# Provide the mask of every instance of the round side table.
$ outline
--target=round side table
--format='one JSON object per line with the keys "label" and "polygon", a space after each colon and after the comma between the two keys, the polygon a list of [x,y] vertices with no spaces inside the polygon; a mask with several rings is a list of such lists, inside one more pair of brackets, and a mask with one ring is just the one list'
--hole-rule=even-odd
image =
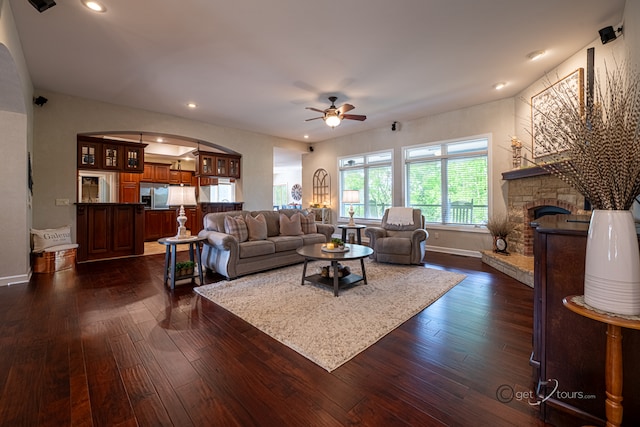
{"label": "round side table", "polygon": [[623,411],[622,401],[623,373],[622,340],[622,328],[627,328],[640,330],[640,321],[637,317],[621,316],[607,313],[593,309],[584,303],[583,296],[568,296],[563,299],[564,306],[570,310],[580,315],[607,324],[607,332],[605,372],[606,397],[605,407],[607,422],[607,427],[622,425]]}
{"label": "round side table", "polygon": [[347,224],[341,224],[343,225],[338,225],[338,229],[342,229],[342,241],[346,243],[348,243],[346,239],[347,237],[347,230],[351,229],[356,230],[357,245],[362,245],[361,230],[366,228],[366,226],[364,225],[355,225],[351,226]]}
{"label": "round side table", "polygon": [[176,254],[178,245],[189,245],[189,257],[190,261],[194,262],[194,273],[190,276],[181,276],[179,280],[190,278],[193,284],[195,277],[198,277],[200,286],[204,284],[201,260],[200,243],[206,240],[206,237],[192,236],[188,238],[178,238],[172,237],[162,238],[158,240],[158,244],[162,244],[166,246],[165,257],[164,284],[167,285],[167,282],[170,278],[170,288],[175,290],[176,274]]}

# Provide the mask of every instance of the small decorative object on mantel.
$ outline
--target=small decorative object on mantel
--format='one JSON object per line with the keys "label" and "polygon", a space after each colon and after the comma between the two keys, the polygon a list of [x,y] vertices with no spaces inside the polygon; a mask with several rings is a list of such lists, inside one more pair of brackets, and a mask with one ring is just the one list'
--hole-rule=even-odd
{"label": "small decorative object on mantel", "polygon": [[[640,192],[640,75],[627,62],[612,70],[606,69],[605,78],[601,80],[596,77],[594,96],[587,94],[587,104],[584,113],[580,96],[576,96],[575,87],[564,85],[552,85],[546,111],[537,111],[532,104],[532,115],[540,118],[533,124],[533,132],[542,151],[549,154],[540,165],[573,187],[585,196],[594,208],[588,232],[585,266],[584,300],[587,305],[603,311],[625,315],[640,315],[640,257],[634,221],[630,208]],[[563,120],[553,120],[559,116]]]}
{"label": "small decorative object on mantel", "polygon": [[507,214],[503,214],[499,215],[495,215],[489,218],[486,225],[487,228],[493,236],[493,246],[494,252],[509,255],[507,248],[508,245],[507,238],[515,228],[515,224],[510,221]]}
{"label": "small decorative object on mantel", "polygon": [[522,156],[521,152],[522,148],[522,142],[515,136],[511,136],[512,158],[512,165],[513,169],[517,169],[521,167],[522,163]]}

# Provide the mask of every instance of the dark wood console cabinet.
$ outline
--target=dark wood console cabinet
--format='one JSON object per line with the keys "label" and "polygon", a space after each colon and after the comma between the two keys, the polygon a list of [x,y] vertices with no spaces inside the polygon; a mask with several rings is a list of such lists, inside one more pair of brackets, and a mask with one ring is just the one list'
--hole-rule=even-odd
{"label": "dark wood console cabinet", "polygon": [[79,244],[77,255],[77,261],[86,261],[134,255],[140,255],[144,253],[144,205],[139,203],[78,203],[76,209],[77,243]]}
{"label": "dark wood console cabinet", "polygon": [[[557,392],[541,404],[541,416],[546,422],[559,426],[579,426],[585,424],[605,425],[605,372],[606,326],[599,322],[577,315],[563,306],[562,300],[566,295],[583,295],[585,258],[588,222],[572,222],[576,220],[588,221],[588,217],[557,215],[541,218],[535,232],[534,249],[534,319],[533,352],[531,358],[534,386],[540,392],[539,397],[549,395],[553,389],[554,379],[558,382]],[[623,405],[624,411],[623,426],[640,426],[640,331],[623,329]]]}

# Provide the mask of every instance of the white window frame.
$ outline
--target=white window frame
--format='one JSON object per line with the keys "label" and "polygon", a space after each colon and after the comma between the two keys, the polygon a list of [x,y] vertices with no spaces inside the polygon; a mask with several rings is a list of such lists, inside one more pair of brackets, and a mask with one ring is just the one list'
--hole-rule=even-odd
{"label": "white window frame", "polygon": [[[469,157],[469,155],[482,154],[486,154],[487,158],[487,208],[488,216],[491,215],[493,194],[492,177],[492,134],[480,134],[476,135],[446,140],[436,141],[402,147],[403,163],[403,191],[404,205],[408,207],[409,196],[408,175],[407,165],[410,163],[425,161],[426,157],[408,159],[408,153],[410,150],[438,145],[445,147],[449,144],[471,141],[482,139],[486,139],[487,143],[487,149],[472,153],[467,152],[459,154],[454,154],[450,155],[446,153],[446,148],[443,148],[443,155],[437,157],[451,159]],[[483,224],[460,224],[441,222],[427,222],[429,228],[436,228],[446,230],[457,230],[487,232]],[[447,201],[447,191],[444,189],[441,202],[443,209]],[[442,170],[443,176],[442,185],[447,186],[446,176],[446,172]]]}
{"label": "white window frame", "polygon": [[[368,169],[383,166],[389,166],[391,171],[391,204],[393,204],[394,190],[394,149],[387,149],[371,152],[363,153],[359,153],[347,156],[342,156],[337,159],[339,176],[339,190],[338,199],[339,203],[336,210],[340,221],[349,220],[348,216],[342,215],[342,207],[343,203],[342,198],[343,190],[343,185],[342,172],[346,170],[364,169],[365,176],[364,180],[365,184],[364,193],[364,200],[360,203],[364,205],[365,211],[367,213],[367,204],[366,200],[369,200],[369,189],[367,184],[368,180]],[[364,160],[363,163],[352,165],[354,166],[345,165],[344,162],[361,156]],[[379,222],[381,218],[353,217],[364,222],[370,221]],[[389,159],[382,161],[375,161],[371,159],[381,155],[389,155]]]}

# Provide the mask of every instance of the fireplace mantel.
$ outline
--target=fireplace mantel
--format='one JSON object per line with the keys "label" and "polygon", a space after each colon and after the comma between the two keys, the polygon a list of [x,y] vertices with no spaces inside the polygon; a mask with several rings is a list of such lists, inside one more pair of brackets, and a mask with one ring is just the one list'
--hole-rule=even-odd
{"label": "fireplace mantel", "polygon": [[502,173],[503,180],[511,180],[524,178],[545,175],[549,175],[550,172],[539,166],[510,170]]}

